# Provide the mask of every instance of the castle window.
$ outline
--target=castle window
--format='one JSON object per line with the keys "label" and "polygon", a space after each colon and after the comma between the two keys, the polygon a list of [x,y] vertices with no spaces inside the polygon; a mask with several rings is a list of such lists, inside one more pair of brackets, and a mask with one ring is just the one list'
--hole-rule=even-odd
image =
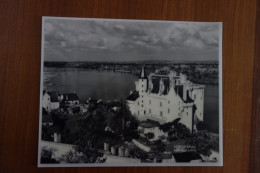
{"label": "castle window", "polygon": [[169,99],[168,104],[170,104],[170,100]]}
{"label": "castle window", "polygon": [[162,107],[162,102],[160,102],[160,107]]}
{"label": "castle window", "polygon": [[151,114],[151,109],[149,109],[149,114]]}
{"label": "castle window", "polygon": [[142,102],[143,104],[143,99]]}
{"label": "castle window", "polygon": [[138,104],[139,106],[139,102],[138,100]]}
{"label": "castle window", "polygon": [[142,86],[143,88],[143,85]]}
{"label": "castle window", "polygon": [[143,94],[142,97],[143,99]]}
{"label": "castle window", "polygon": [[138,110],[138,114],[139,116],[139,112]]}
{"label": "castle window", "polygon": [[188,111],[186,114],[188,115]]}
{"label": "castle window", "polygon": [[149,104],[151,105],[151,100],[149,100]]}
{"label": "castle window", "polygon": [[142,106],[143,108],[143,105]]}
{"label": "castle window", "polygon": [[196,94],[194,94],[194,101],[196,98]]}
{"label": "castle window", "polygon": [[168,108],[168,115],[170,112],[170,108]]}
{"label": "castle window", "polygon": [[163,116],[163,112],[161,110],[160,112],[160,116],[162,117]]}

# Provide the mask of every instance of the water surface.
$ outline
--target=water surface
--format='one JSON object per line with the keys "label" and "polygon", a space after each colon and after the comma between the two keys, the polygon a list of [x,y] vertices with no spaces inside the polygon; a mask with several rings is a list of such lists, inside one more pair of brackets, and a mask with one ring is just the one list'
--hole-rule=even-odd
{"label": "water surface", "polygon": [[[67,93],[76,92],[79,97],[81,102],[83,102],[90,98],[107,100],[124,99],[129,95],[129,91],[135,91],[135,81],[139,79],[137,77],[127,73],[122,73],[110,71],[105,71],[89,70],[74,68],[44,68],[44,89],[51,91],[58,91],[62,93]],[[219,98],[218,93],[218,84],[207,84],[205,90],[204,120],[210,127],[211,131],[218,132],[218,125],[219,117],[218,102]]]}

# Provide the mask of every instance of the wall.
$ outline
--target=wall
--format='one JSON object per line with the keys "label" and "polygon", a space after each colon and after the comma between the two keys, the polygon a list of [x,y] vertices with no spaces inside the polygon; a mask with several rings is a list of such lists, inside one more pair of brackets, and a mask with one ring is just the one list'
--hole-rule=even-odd
{"label": "wall", "polygon": [[[259,155],[251,157],[255,154],[250,153],[250,145],[255,138],[251,139],[251,128],[252,110],[252,96],[255,37],[260,35],[255,35],[256,13],[256,0],[159,0],[155,1],[149,0],[78,0],[74,1],[68,0],[0,0],[0,106],[0,172],[41,172],[78,172],[101,172],[114,173],[123,172],[134,172],[153,173],[157,172],[214,173],[226,172],[231,173],[249,172],[249,166]],[[41,31],[41,16],[92,17],[101,18],[144,19],[165,20],[219,21],[223,21],[223,97],[224,167],[173,167],[109,168],[57,168],[37,169],[38,136],[40,81]],[[251,171],[260,172],[257,167]]]}

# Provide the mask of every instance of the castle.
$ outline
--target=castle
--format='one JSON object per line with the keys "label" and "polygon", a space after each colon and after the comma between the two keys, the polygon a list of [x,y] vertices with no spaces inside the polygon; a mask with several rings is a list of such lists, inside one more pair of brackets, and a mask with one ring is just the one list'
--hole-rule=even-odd
{"label": "castle", "polygon": [[139,76],[139,80],[135,82],[136,87],[136,91],[130,93],[130,95],[127,99],[128,106],[132,114],[142,121],[149,119],[157,121],[161,124],[167,123],[172,121],[178,118],[180,118],[179,122],[183,124],[192,131],[196,128],[196,122],[203,121],[204,99],[204,93],[205,85],[195,84],[188,80],[186,74],[178,73],[174,71],[170,71],[169,75],[164,75],[152,73],[147,76],[143,67]]}

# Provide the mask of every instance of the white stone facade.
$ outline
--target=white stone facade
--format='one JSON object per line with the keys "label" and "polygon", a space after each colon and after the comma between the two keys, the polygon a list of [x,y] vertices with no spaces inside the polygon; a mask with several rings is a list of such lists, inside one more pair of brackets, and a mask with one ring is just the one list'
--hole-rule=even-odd
{"label": "white stone facade", "polygon": [[153,73],[146,77],[145,75],[144,68],[143,68],[140,76],[138,81],[135,82],[136,86],[136,91],[131,93],[131,95],[127,98],[127,102],[131,113],[135,116],[140,120],[144,120],[149,119],[155,120],[161,123],[161,124],[172,121],[178,118],[181,118],[180,122],[187,126],[191,130],[193,130],[195,126],[194,121],[203,121],[204,103],[204,90],[205,86],[192,83],[187,78],[185,74],[177,74],[177,72],[172,71],[167,75],[161,75]]}

